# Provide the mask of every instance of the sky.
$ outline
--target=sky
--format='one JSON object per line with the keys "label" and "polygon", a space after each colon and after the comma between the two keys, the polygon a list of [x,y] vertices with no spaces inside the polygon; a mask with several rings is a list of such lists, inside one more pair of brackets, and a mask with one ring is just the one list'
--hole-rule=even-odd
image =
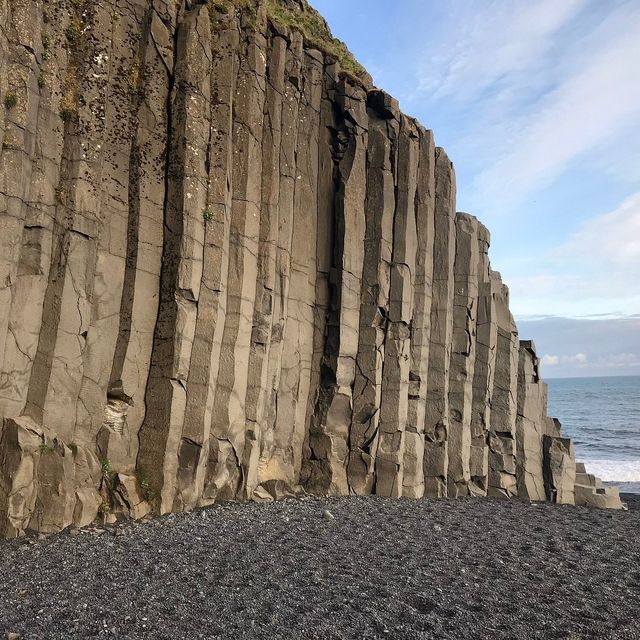
{"label": "sky", "polygon": [[[581,375],[640,375],[640,88],[640,1],[628,0],[310,0],[328,21],[334,35],[344,40],[374,78],[375,84],[399,99],[403,110],[434,131],[437,145],[444,147],[455,165],[458,184],[458,210],[474,214],[492,231],[492,267],[501,272],[511,291],[511,305],[523,339],[535,339],[546,377]],[[572,328],[570,341],[564,332],[553,333],[566,320]]]}

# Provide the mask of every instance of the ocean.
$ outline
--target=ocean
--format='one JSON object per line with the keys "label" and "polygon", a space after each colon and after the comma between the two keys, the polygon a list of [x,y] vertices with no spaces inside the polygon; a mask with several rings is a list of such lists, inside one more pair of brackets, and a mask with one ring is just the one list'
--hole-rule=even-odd
{"label": "ocean", "polygon": [[585,463],[588,472],[600,477],[604,481],[619,486],[621,491],[640,494],[640,376],[620,377],[546,379],[549,389],[549,415],[559,418],[562,424],[562,432],[573,439],[576,449],[576,460]]}

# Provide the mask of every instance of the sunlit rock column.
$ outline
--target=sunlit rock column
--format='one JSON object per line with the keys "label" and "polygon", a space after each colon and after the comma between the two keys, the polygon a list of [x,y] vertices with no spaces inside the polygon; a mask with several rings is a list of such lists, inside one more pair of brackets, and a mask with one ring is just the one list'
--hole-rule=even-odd
{"label": "sunlit rock column", "polygon": [[409,385],[409,400],[405,440],[403,480],[403,495],[418,498],[424,496],[424,474],[425,420],[430,343],[434,237],[435,219],[435,149],[432,132],[418,126],[419,140],[419,156],[415,206],[417,241],[417,250],[415,270],[413,318],[411,324],[411,365]]}
{"label": "sunlit rock column", "polygon": [[205,221],[203,215],[206,204],[206,181],[203,177],[210,126],[209,115],[210,57],[203,48],[203,42],[208,43],[208,14],[202,6],[186,13],[178,26],[174,73],[175,81],[170,99],[171,137],[168,141],[167,191],[164,215],[163,257],[158,321],[155,328],[153,353],[145,399],[147,410],[140,434],[140,449],[137,463],[157,491],[160,513],[170,512],[174,507],[180,446],[186,407],[186,389],[196,324],[198,301],[201,287]]}
{"label": "sunlit rock column", "polygon": [[307,462],[307,486],[311,491],[336,495],[348,494],[347,469],[349,450],[349,431],[352,420],[353,388],[358,345],[361,285],[364,258],[366,175],[368,120],[366,106],[366,91],[341,79],[336,88],[336,103],[340,113],[340,120],[337,124],[335,156],[337,190],[335,204],[335,222],[332,273],[332,298],[326,333],[325,351],[321,366],[321,378],[309,435],[310,457]]}
{"label": "sunlit rock column", "polygon": [[547,385],[540,380],[539,371],[539,361],[537,357],[534,343],[530,341],[520,341],[520,352],[518,370],[518,391],[516,429],[516,469],[518,496],[525,499],[545,501],[542,446],[545,426],[547,403]]}
{"label": "sunlit rock column", "polygon": [[408,411],[409,394],[411,325],[414,300],[414,281],[417,245],[415,206],[419,152],[419,137],[414,123],[403,115],[400,120],[400,126],[397,150],[396,187],[397,194],[393,228],[393,244],[390,277],[390,300],[385,342],[385,355],[380,416],[380,439],[376,462],[376,494],[397,497],[402,496],[403,488],[405,434]]}
{"label": "sunlit rock column", "polygon": [[431,328],[425,423],[425,446],[424,461],[425,495],[437,497],[446,496],[447,491],[446,482],[448,463],[449,395],[449,372],[453,327],[454,271],[455,249],[455,173],[451,162],[443,149],[437,148],[436,153],[435,182],[436,187],[433,286],[433,293],[431,313]]}
{"label": "sunlit rock column", "polygon": [[265,118],[267,42],[264,34],[265,16],[261,8],[254,23],[248,21],[243,25],[246,43],[240,52],[233,126],[232,185],[226,311],[217,381],[212,411],[212,423],[209,441],[208,466],[204,492],[206,499],[233,499],[242,491],[244,451],[247,424],[246,401],[249,379],[248,372],[256,297],[262,190],[263,139]]}
{"label": "sunlit rock column", "polygon": [[[298,138],[300,134],[300,113],[302,108],[302,76],[304,69],[304,49],[301,35],[293,32],[286,51],[284,74],[284,91],[282,98],[281,135],[277,171],[279,175],[277,228],[276,227],[274,288],[272,294],[273,316],[268,348],[269,352],[266,377],[265,405],[260,428],[260,443],[259,482],[287,476],[281,443],[285,441],[291,427],[283,418],[278,402],[280,391],[288,382],[283,368],[285,337],[290,316],[289,306],[292,293],[291,285],[296,183],[298,174],[297,156]],[[267,118],[267,126],[274,126]],[[263,165],[263,171],[268,172],[267,166]]]}
{"label": "sunlit rock column", "polygon": [[278,477],[291,485],[297,484],[302,462],[302,449],[308,427],[307,417],[310,403],[314,405],[319,379],[314,377],[312,390],[312,372],[316,286],[316,238],[318,222],[318,183],[319,161],[318,146],[322,97],[323,55],[314,49],[307,49],[304,54],[302,70],[303,84],[298,116],[298,128],[296,150],[296,175],[294,190],[289,299],[287,307],[287,318],[282,339],[283,344],[279,391],[277,399],[277,411],[275,441],[280,468]]}
{"label": "sunlit rock column", "polygon": [[576,467],[574,446],[571,439],[546,435],[543,438],[543,459],[544,479],[546,496],[549,501],[561,504],[575,504],[575,496]]}
{"label": "sunlit rock column", "polygon": [[449,462],[447,480],[449,498],[469,495],[471,439],[471,424],[476,337],[478,294],[478,276],[479,258],[478,221],[472,216],[459,212],[456,217],[456,251],[454,271],[454,286],[453,335],[449,382]]}
{"label": "sunlit rock column", "polygon": [[364,257],[361,290],[358,351],[356,361],[352,423],[350,429],[350,448],[348,472],[350,490],[359,495],[373,492],[378,447],[383,368],[385,353],[384,348],[390,301],[390,266],[392,261],[395,200],[395,186],[392,159],[396,155],[399,120],[398,102],[382,92],[368,94],[369,124],[367,170],[367,190],[365,208],[366,226],[364,244]]}
{"label": "sunlit rock column", "polygon": [[502,283],[499,272],[492,272],[492,277],[497,284],[496,299],[497,336],[494,383],[491,404],[490,424],[488,494],[492,496],[511,497],[517,495],[516,476],[516,448],[515,431],[517,408],[517,379],[519,348],[516,325],[509,309],[509,289]]}
{"label": "sunlit rock column", "polygon": [[470,481],[469,490],[473,495],[482,496],[487,494],[489,462],[488,464],[491,403],[494,382],[497,334],[497,326],[495,300],[496,282],[492,279],[488,255],[490,236],[487,228],[480,224],[478,230],[478,276],[479,280],[477,314],[475,356],[471,416]]}

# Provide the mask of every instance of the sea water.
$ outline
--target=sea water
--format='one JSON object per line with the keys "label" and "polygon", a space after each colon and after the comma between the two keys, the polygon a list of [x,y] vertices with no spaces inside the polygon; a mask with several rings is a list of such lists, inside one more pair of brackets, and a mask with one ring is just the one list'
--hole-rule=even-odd
{"label": "sea water", "polygon": [[614,483],[624,492],[640,493],[640,376],[547,379],[549,390],[549,415],[559,418],[562,424],[562,432],[573,439],[576,450],[576,460],[585,463],[588,472],[596,475],[606,482]]}

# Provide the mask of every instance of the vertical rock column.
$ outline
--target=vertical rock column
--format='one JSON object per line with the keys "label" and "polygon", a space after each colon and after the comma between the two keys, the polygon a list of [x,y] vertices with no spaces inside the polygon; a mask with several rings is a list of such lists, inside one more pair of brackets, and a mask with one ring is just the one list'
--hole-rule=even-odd
{"label": "vertical rock column", "polygon": [[346,470],[348,459],[348,443],[352,414],[353,387],[358,346],[360,300],[364,253],[367,137],[368,123],[365,91],[341,79],[336,89],[336,104],[343,120],[339,125],[335,149],[337,193],[335,203],[335,230],[331,282],[332,288],[331,305],[326,334],[325,352],[321,365],[321,379],[309,434],[310,458],[307,463],[307,485],[312,491],[333,495],[343,495],[349,493]]}
{"label": "vertical rock column", "polygon": [[489,496],[512,497],[517,494],[516,477],[516,450],[515,431],[517,408],[517,379],[519,348],[516,327],[509,308],[509,290],[501,281],[499,272],[492,272],[492,277],[498,286],[496,298],[497,338],[494,383],[491,405],[489,449],[489,475],[488,492]]}
{"label": "vertical rock column", "polygon": [[543,456],[545,491],[548,500],[559,504],[575,504],[575,490],[576,470],[575,453],[572,441],[568,438],[557,437],[546,435],[543,438]]}
{"label": "vertical rock column", "polygon": [[283,97],[285,89],[285,75],[287,42],[281,34],[274,34],[270,40],[267,58],[267,73],[263,143],[262,179],[257,283],[249,360],[246,402],[247,426],[243,465],[244,471],[244,497],[249,497],[259,482],[259,462],[262,443],[262,429],[268,394],[268,366],[272,334],[276,272],[276,257],[279,219],[280,173],[280,154],[283,131],[282,126]]}
{"label": "vertical rock column", "polygon": [[286,455],[286,441],[291,425],[283,424],[282,417],[278,418],[278,401],[281,385],[285,343],[284,338],[290,314],[289,309],[291,286],[291,264],[295,207],[295,193],[297,174],[297,155],[301,102],[301,92],[304,54],[302,36],[298,33],[293,33],[285,57],[285,77],[282,110],[282,131],[277,165],[279,174],[278,215],[276,231],[274,291],[272,295],[273,313],[271,333],[269,339],[269,357],[267,365],[267,386],[264,409],[260,430],[260,441],[259,482],[282,478],[287,476],[283,455]]}
{"label": "vertical rock column", "polygon": [[202,42],[208,42],[208,14],[205,7],[199,6],[193,10],[185,12],[177,26],[175,60],[171,101],[171,134],[168,141],[167,164],[167,188],[164,213],[165,219],[159,313],[154,336],[154,345],[146,397],[147,412],[139,434],[140,447],[137,464],[157,493],[160,513],[173,510],[180,447],[187,399],[186,389],[196,325],[197,311],[201,284],[204,237],[204,211],[206,203],[205,165],[209,135],[209,107],[210,55],[203,49]]}
{"label": "vertical rock column", "polygon": [[401,116],[397,150],[396,179],[396,199],[394,217],[392,258],[390,276],[389,312],[384,346],[385,350],[380,415],[380,438],[376,461],[376,491],[378,495],[398,497],[403,493],[403,482],[405,438],[409,399],[409,383],[411,364],[411,325],[414,303],[414,284],[417,244],[415,202],[419,156],[419,136],[414,123],[405,116]]}
{"label": "vertical rock column", "polygon": [[432,497],[447,496],[446,482],[448,463],[449,392],[449,373],[453,327],[454,275],[455,245],[455,175],[453,166],[443,149],[439,147],[436,151],[435,182],[436,186],[433,285],[433,295],[431,313],[431,328],[425,423],[425,446],[424,461],[425,495]]}
{"label": "vertical rock column", "polygon": [[281,465],[279,478],[284,480],[290,485],[297,484],[302,462],[302,451],[307,425],[306,421],[311,382],[311,366],[313,352],[316,263],[316,243],[318,208],[318,137],[322,96],[323,57],[318,51],[310,49],[304,53],[302,73],[304,79],[298,118],[298,131],[296,151],[296,178],[294,192],[293,229],[291,252],[291,276],[287,318],[283,339],[282,368],[277,404],[276,437],[277,456]]}
{"label": "vertical rock column", "polygon": [[435,190],[435,150],[432,132],[418,126],[419,144],[418,172],[415,199],[415,210],[417,246],[414,285],[414,305],[411,326],[411,362],[410,369],[408,411],[405,438],[403,480],[403,495],[418,498],[424,495],[424,437],[430,343],[431,313],[434,260]]}
{"label": "vertical rock column", "polygon": [[449,384],[449,461],[447,481],[449,498],[469,495],[471,440],[471,424],[476,338],[478,295],[479,241],[477,218],[458,212],[456,219],[455,287],[453,321],[453,337]]}
{"label": "vertical rock column", "polygon": [[516,469],[518,496],[524,499],[540,501],[545,500],[545,490],[543,472],[543,442],[547,405],[547,385],[540,380],[539,371],[539,361],[537,357],[534,343],[530,341],[520,341],[520,349],[518,369],[518,388],[516,430]]}
{"label": "vertical rock column", "polygon": [[[38,87],[37,81],[45,64],[43,43],[46,28],[42,7],[34,2],[0,2],[0,368],[0,418],[18,416],[24,408],[34,359],[36,355],[50,265],[55,209],[54,189],[57,184],[63,145],[61,121],[47,89]],[[49,27],[59,38],[64,38],[62,23]],[[61,87],[55,75],[49,83],[50,90],[55,91]],[[56,20],[63,22],[66,12],[60,11]]]}
{"label": "vertical rock column", "polygon": [[[43,313],[27,394],[25,413],[67,442],[73,442],[78,402],[84,372],[84,358],[92,315],[98,240],[100,233],[100,209],[102,158],[99,140],[105,135],[104,106],[105,87],[101,84],[108,81],[104,65],[99,63],[105,44],[104,39],[89,37],[93,26],[101,33],[104,28],[102,10],[81,12],[79,6],[57,12],[55,18],[65,25],[65,34],[70,30],[86,29],[71,41],[65,37],[64,61],[58,82],[63,96],[58,105],[59,113],[56,124],[64,130],[58,171],[50,173],[49,178],[57,180],[51,195],[53,219],[41,220],[47,228],[47,244],[51,242],[50,260],[46,270],[47,276],[42,304]],[[93,81],[93,74],[100,78],[100,83]]]}
{"label": "vertical rock column", "polygon": [[491,277],[488,255],[490,237],[488,231],[483,225],[479,225],[478,232],[479,257],[478,270],[479,283],[477,313],[475,355],[471,418],[470,481],[469,490],[473,495],[482,496],[487,494],[489,466],[488,462],[491,404],[494,382],[497,335],[497,324],[495,302],[496,283]]}
{"label": "vertical rock column", "polygon": [[369,125],[367,167],[367,187],[365,208],[366,226],[364,244],[364,258],[360,302],[358,349],[355,376],[352,421],[349,434],[350,452],[348,471],[348,480],[351,491],[359,495],[371,494],[374,489],[376,458],[378,447],[385,335],[389,309],[390,271],[395,203],[395,189],[392,159],[397,141],[399,110],[397,102],[382,92],[375,92],[369,95]]}
{"label": "vertical rock column", "polygon": [[[123,379],[126,353],[135,321],[144,324],[134,304],[134,286],[138,260],[140,224],[140,164],[146,164],[141,155],[139,122],[144,98],[154,101],[157,77],[147,66],[146,60],[152,9],[141,5],[122,16],[115,15],[111,7],[96,5],[89,25],[85,25],[86,34],[105,34],[94,39],[93,50],[82,76],[93,79],[92,85],[83,90],[82,99],[87,101],[96,121],[91,128],[91,139],[84,146],[84,154],[94,167],[91,183],[95,183],[98,225],[86,214],[82,224],[85,234],[92,236],[91,229],[96,229],[96,259],[91,294],[91,318],[82,357],[82,379],[75,411],[76,421],[73,442],[93,450],[97,443],[99,455],[107,459],[118,472],[133,474],[137,447],[137,433],[131,434],[127,415],[135,402],[144,407],[142,393],[146,379],[148,358],[135,362],[145,374],[144,380],[126,378],[126,391]],[[156,242],[153,265],[148,265],[156,276],[145,281],[157,296],[159,257]],[[162,130],[161,165],[164,185],[167,120]],[[166,71],[161,75],[163,112],[166,108],[168,77]],[[155,210],[155,229],[161,230],[162,202],[159,197],[160,208]],[[155,306],[152,302],[149,308],[152,316],[147,319],[147,331],[155,322]],[[132,412],[133,423],[141,415]]]}
{"label": "vertical rock column", "polygon": [[257,285],[262,177],[262,149],[266,83],[266,39],[264,35],[266,17],[262,6],[255,18],[255,24],[246,22],[250,18],[244,14],[243,32],[247,42],[241,50],[233,121],[232,199],[225,325],[222,341],[210,436],[208,471],[205,490],[207,499],[233,499],[241,488],[246,426],[245,402],[247,393],[248,373]]}
{"label": "vertical rock column", "polygon": [[[145,415],[145,394],[150,365],[158,307],[158,298],[163,246],[163,217],[166,183],[167,138],[170,125],[167,107],[171,89],[168,62],[173,59],[173,23],[169,20],[165,23],[160,17],[167,18],[156,0],[137,17],[141,34],[138,51],[124,76],[134,109],[135,130],[131,133],[128,168],[128,214],[126,224],[126,257],[120,304],[118,336],[112,361],[104,415],[104,427],[98,435],[98,442],[103,456],[114,460],[119,470],[132,469],[137,457],[139,431]],[[108,423],[109,416],[114,414],[121,419],[122,434],[115,433]],[[121,90],[116,97],[122,101]]]}
{"label": "vertical rock column", "polygon": [[[226,292],[228,276],[229,249],[233,183],[233,113],[239,64],[238,53],[240,32],[236,18],[219,17],[216,30],[210,34],[212,39],[209,90],[209,128],[206,202],[202,212],[205,227],[204,232],[203,268],[193,346],[187,382],[187,401],[178,457],[177,489],[174,508],[188,510],[204,503],[203,494],[209,454],[212,416],[226,314]],[[203,33],[202,43],[207,47],[208,39]]]}

